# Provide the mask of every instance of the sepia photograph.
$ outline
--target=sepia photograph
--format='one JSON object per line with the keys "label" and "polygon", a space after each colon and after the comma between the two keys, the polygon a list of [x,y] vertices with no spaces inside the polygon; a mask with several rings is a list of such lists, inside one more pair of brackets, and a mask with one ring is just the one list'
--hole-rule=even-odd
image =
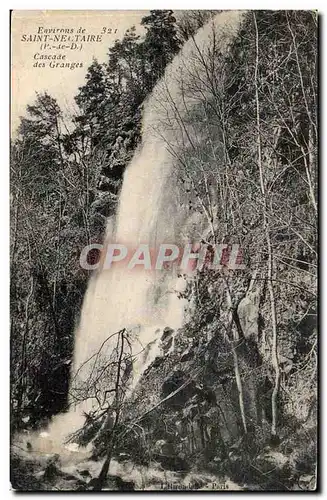
{"label": "sepia photograph", "polygon": [[10,198],[10,489],[18,492],[109,491],[285,492],[314,492],[319,489],[318,432],[318,173],[318,17],[317,10],[11,10],[10,15],[11,49]]}

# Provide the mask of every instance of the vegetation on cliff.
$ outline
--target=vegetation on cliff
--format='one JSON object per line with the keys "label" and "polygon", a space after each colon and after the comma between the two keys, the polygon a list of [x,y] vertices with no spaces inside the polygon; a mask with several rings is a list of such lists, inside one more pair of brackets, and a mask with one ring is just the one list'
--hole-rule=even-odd
{"label": "vegetation on cliff", "polygon": [[[179,83],[182,99],[193,99],[197,104],[182,115],[175,116],[184,137],[183,146],[177,148],[167,140],[190,217],[195,213],[201,214],[208,228],[202,236],[204,244],[240,244],[245,270],[198,271],[179,295],[189,301],[188,317],[182,330],[163,330],[158,341],[160,352],[144,373],[132,397],[126,398],[127,380],[132,360],[128,350],[128,329],[115,333],[118,346],[105,366],[98,356],[90,383],[77,392],[82,399],[94,390],[101,395],[98,411],[88,416],[84,427],[74,438],[94,445],[94,460],[107,457],[92,489],[103,488],[111,460],[124,456],[140,466],[154,466],[177,471],[185,475],[196,469],[233,480],[244,488],[270,490],[312,489],[316,486],[317,362],[317,70],[317,15],[310,11],[259,11],[246,13],[239,33],[224,55],[220,50],[223,34],[212,30],[206,50],[197,45],[193,34],[213,13],[185,13],[177,22],[171,11],[153,11],[142,20],[146,35],[140,37],[132,27],[109,51],[107,64],[92,63],[75,99],[79,112],[73,119],[73,127],[68,127],[56,102],[49,94],[39,95],[34,105],[28,108],[12,146],[11,329],[12,355],[12,421],[14,429],[37,426],[41,420],[66,408],[74,329],[88,277],[76,264],[82,246],[102,239],[107,218],[115,214],[123,173],[140,140],[142,105],[185,39],[193,44],[193,67]],[[176,103],[167,95],[164,103],[176,110]]]}

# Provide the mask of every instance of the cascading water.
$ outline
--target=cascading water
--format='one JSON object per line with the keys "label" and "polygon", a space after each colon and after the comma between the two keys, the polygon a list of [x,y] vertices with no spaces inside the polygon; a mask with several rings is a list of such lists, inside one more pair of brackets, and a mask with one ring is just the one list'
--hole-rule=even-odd
{"label": "cascading water", "polygon": [[[125,173],[114,230],[108,232],[107,239],[135,248],[141,243],[146,243],[152,248],[158,248],[160,243],[173,243],[181,246],[190,241],[196,241],[207,228],[207,222],[201,213],[190,217],[184,197],[179,187],[179,164],[176,160],[176,151],[183,151],[189,142],[199,145],[203,137],[202,124],[191,122],[190,116],[199,99],[196,92],[188,95],[184,88],[191,70],[194,75],[202,59],[193,54],[205,54],[214,29],[220,36],[220,50],[222,54],[238,31],[242,16],[241,10],[221,13],[197,33],[195,39],[190,39],[166,70],[165,75],[155,88],[144,107],[142,134],[142,142]],[[159,352],[162,329],[167,326],[176,329],[182,325],[186,302],[177,297],[176,290],[182,291],[186,282],[173,271],[128,270],[125,266],[118,266],[111,269],[97,271],[90,282],[83,305],[80,324],[76,333],[73,375],[100,347],[111,334],[123,327],[134,331],[132,346],[133,355],[148,346],[141,356],[137,356],[134,365],[134,387],[144,371]],[[59,440],[82,425],[81,408],[72,408],[68,413],[56,417],[48,430],[52,441]],[[205,85],[198,91],[205,95]],[[107,350],[111,348],[108,342]]]}

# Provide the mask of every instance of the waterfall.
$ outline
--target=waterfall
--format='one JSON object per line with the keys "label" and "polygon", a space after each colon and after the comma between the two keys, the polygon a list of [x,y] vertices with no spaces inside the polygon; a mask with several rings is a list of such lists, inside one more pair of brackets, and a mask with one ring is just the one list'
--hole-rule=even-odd
{"label": "waterfall", "polygon": [[[164,76],[155,88],[144,106],[142,133],[142,143],[125,172],[114,233],[108,236],[118,242],[135,248],[139,243],[147,243],[151,247],[157,248],[160,243],[166,242],[181,245],[194,236],[189,231],[190,221],[185,209],[179,203],[181,196],[177,182],[179,168],[171,153],[172,148],[176,150],[181,148],[185,131],[181,130],[180,122],[183,118],[188,123],[187,116],[191,107],[197,104],[196,96],[181,97],[182,83],[188,76],[188,65],[194,65],[193,53],[196,45],[200,51],[205,51],[213,31],[224,31],[223,42],[226,47],[237,31],[242,15],[241,11],[219,13],[215,19],[199,31],[195,39],[187,41],[181,52],[167,68]],[[75,366],[80,366],[112,332],[124,327],[140,327],[139,341],[146,344],[155,340],[156,330],[162,326],[181,327],[185,303],[173,296],[178,280],[175,275],[161,276],[166,271],[129,270],[124,267],[119,268],[100,271],[87,291],[80,324],[76,335]],[[193,125],[188,127],[188,134],[194,134]]]}
{"label": "waterfall", "polygon": [[[219,14],[186,43],[180,52],[168,66],[162,79],[156,86],[144,105],[142,128],[142,141],[125,172],[118,210],[113,229],[107,231],[107,242],[115,241],[135,248],[141,243],[147,243],[154,249],[164,242],[180,245],[199,238],[207,228],[207,222],[202,214],[189,215],[185,198],[178,181],[180,167],[175,153],[188,148],[187,142],[192,142],[199,148],[205,137],[202,125],[191,116],[199,101],[198,92],[205,96],[206,90],[205,85],[192,93],[185,90],[185,83],[190,77],[190,70],[194,73],[201,61],[194,56],[200,52],[205,55],[214,30],[220,38],[220,52],[224,52],[237,32],[243,15],[241,11],[230,11]],[[124,266],[117,266],[110,269],[99,269],[91,279],[84,301],[79,325],[76,332],[73,374],[94,354],[111,334],[122,328],[127,328],[133,332],[132,350],[135,354],[148,346],[146,353],[136,359],[133,369],[134,385],[138,381],[143,372],[160,352],[160,340],[163,328],[167,326],[176,330],[182,326],[187,301],[178,298],[176,291],[183,291],[186,281],[174,271],[129,270]],[[66,414],[55,418],[48,434],[58,435],[58,427],[63,435],[81,426],[81,413],[78,408],[73,408]],[[111,349],[109,341],[107,348]]]}

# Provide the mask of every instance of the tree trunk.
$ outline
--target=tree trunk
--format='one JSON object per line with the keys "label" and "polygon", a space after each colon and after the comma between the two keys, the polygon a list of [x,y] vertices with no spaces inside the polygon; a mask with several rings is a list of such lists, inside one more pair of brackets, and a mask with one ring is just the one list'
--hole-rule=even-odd
{"label": "tree trunk", "polygon": [[267,279],[267,285],[269,290],[271,311],[272,331],[272,363],[275,373],[275,379],[271,402],[272,406],[272,424],[271,431],[274,436],[277,432],[277,414],[278,398],[280,382],[280,371],[278,357],[278,343],[277,320],[276,306],[275,297],[272,279],[273,267],[273,252],[271,240],[267,204],[267,197],[262,156],[261,134],[260,119],[260,107],[258,83],[259,53],[259,37],[255,11],[253,15],[256,37],[256,56],[254,80],[256,109],[257,141],[257,150],[259,173],[260,185],[263,202],[263,216],[265,236],[267,247],[268,258]]}
{"label": "tree trunk", "polygon": [[[124,351],[125,335],[125,328],[119,332],[118,337],[117,350],[121,341],[118,363],[115,387],[115,398],[114,405],[116,414],[115,419],[107,447],[107,455],[99,475],[95,481],[93,491],[101,491],[108,473],[114,447],[117,439],[116,434],[116,429],[119,422],[121,406],[122,403],[121,398],[120,384],[122,373],[121,374],[122,366],[122,362]],[[109,407],[107,417],[107,421],[111,418],[110,411]]]}
{"label": "tree trunk", "polygon": [[111,446],[109,451],[108,449],[107,455],[102,467],[99,475],[95,480],[93,483],[93,491],[101,491],[103,488],[109,469],[112,456],[112,448]]}
{"label": "tree trunk", "polygon": [[23,407],[24,394],[26,389],[26,373],[25,375],[27,361],[26,357],[27,339],[29,330],[30,302],[31,298],[33,294],[34,284],[34,280],[31,276],[30,289],[26,300],[25,311],[25,321],[24,332],[22,341],[21,354],[20,371],[19,378],[19,382],[17,394],[17,411],[18,419],[20,419],[22,413]]}
{"label": "tree trunk", "polygon": [[227,301],[229,309],[229,325],[228,329],[232,332],[232,339],[229,339],[232,345],[233,360],[234,366],[234,371],[237,389],[238,393],[239,405],[240,411],[244,434],[247,434],[247,426],[245,412],[244,397],[243,388],[239,366],[239,362],[238,358],[237,349],[239,345],[240,338],[237,321],[234,320],[237,314],[237,306],[233,309],[232,299],[227,280],[224,277],[223,279],[226,289],[227,297]]}

